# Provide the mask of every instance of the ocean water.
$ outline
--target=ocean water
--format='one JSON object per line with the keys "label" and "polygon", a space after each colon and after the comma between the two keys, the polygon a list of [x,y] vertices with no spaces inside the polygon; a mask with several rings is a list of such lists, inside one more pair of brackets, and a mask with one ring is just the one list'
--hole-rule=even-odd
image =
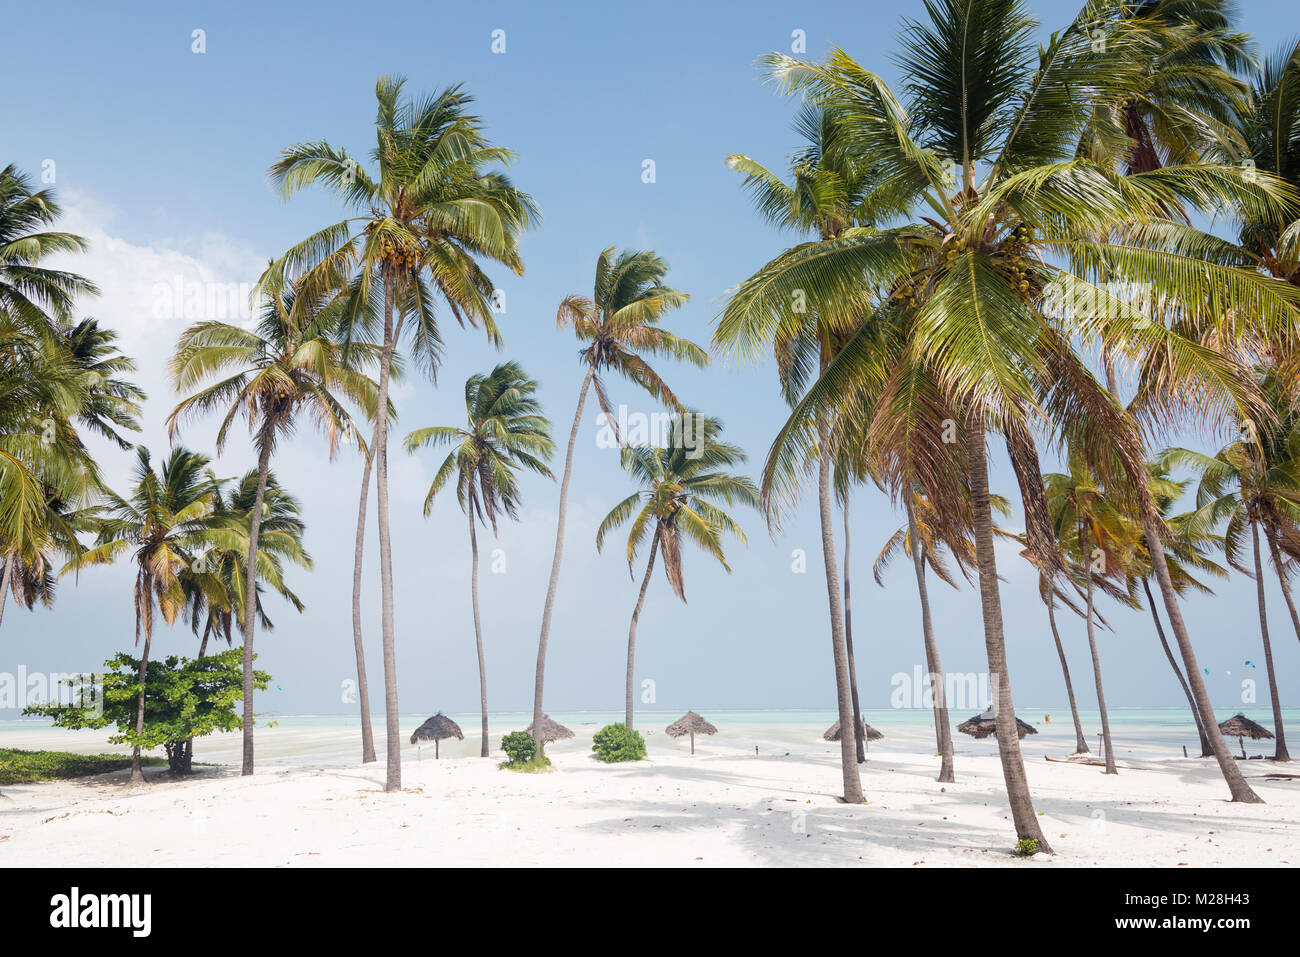
{"label": "ocean water", "polygon": [[[822,740],[822,734],[837,718],[836,712],[788,710],[745,711],[707,710],[700,712],[718,728],[718,735],[696,738],[697,753],[775,753],[811,756],[837,752],[839,745]],[[350,765],[360,760],[359,718],[354,715],[269,716],[257,729],[257,758],[260,766]],[[1184,709],[1113,709],[1110,714],[1113,742],[1118,760],[1181,756],[1184,745],[1191,756],[1199,755],[1199,743],[1190,713]],[[126,753],[128,749],[109,743],[109,731],[70,731],[52,727],[46,719],[0,720],[0,747],[85,753]],[[868,746],[871,753],[936,751],[932,711],[917,709],[863,711],[864,720],[886,736]],[[1037,729],[1020,742],[1027,757],[1062,756],[1074,750],[1074,732],[1068,707],[1063,709],[1019,709],[1016,715]],[[547,747],[554,751],[588,751],[595,730],[623,718],[622,712],[556,712],[550,716],[575,732],[575,737]],[[645,735],[651,756],[657,750],[688,751],[689,739],[672,740],[663,730],[682,715],[676,712],[637,711],[634,726]],[[216,764],[237,764],[242,757],[240,733],[210,735],[195,742],[195,761]],[[480,748],[480,715],[453,714],[466,739],[441,741],[441,755],[448,757],[477,756]],[[976,711],[951,713],[955,755],[997,754],[994,738],[976,741],[954,729]],[[502,733],[523,729],[531,720],[531,713],[489,713],[490,748],[497,753]],[[428,715],[405,715],[401,717],[403,759],[411,761],[433,758],[432,744],[412,745],[408,737]],[[1096,711],[1081,711],[1080,717],[1091,750],[1100,754],[1100,718]],[[1255,706],[1243,712],[1267,728],[1272,726],[1271,710]],[[384,750],[384,715],[372,717],[377,749],[382,761]],[[1272,754],[1271,741],[1245,741],[1247,755]],[[1300,723],[1300,709],[1283,710],[1284,724]],[[1221,721],[1236,712],[1226,709],[1216,715]],[[1228,739],[1234,753],[1241,751],[1236,739]]]}

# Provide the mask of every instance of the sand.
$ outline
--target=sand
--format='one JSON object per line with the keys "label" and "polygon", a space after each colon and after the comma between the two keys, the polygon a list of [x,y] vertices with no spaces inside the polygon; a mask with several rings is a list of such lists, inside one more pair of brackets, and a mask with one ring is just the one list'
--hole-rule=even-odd
{"label": "sand", "polygon": [[152,769],[148,786],[129,788],[123,772],[76,781],[5,786],[0,801],[0,862],[7,866],[294,866],[401,865],[611,866],[1085,866],[1294,866],[1300,863],[1300,781],[1265,782],[1264,773],[1300,770],[1261,760],[1241,763],[1265,805],[1233,805],[1213,760],[1147,757],[1122,762],[1119,776],[1105,776],[1097,768],[1026,759],[1032,792],[1054,854],[1021,861],[1009,853],[1014,839],[994,745],[981,755],[958,755],[956,784],[939,785],[934,755],[875,751],[861,773],[868,804],[851,807],[838,802],[838,751],[760,755],[701,739],[694,758],[681,747],[652,747],[652,761],[609,766],[597,762],[576,740],[551,749],[552,773],[521,774],[499,770],[494,759],[407,754],[402,793],[383,793],[383,763],[266,768],[245,779],[232,767],[204,768],[193,778],[174,782],[163,769]]}

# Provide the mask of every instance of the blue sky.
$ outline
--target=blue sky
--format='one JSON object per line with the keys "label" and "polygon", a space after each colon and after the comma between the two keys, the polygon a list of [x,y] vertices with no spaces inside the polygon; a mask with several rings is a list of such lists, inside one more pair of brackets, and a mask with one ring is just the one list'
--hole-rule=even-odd
{"label": "blue sky", "polygon": [[[568,428],[581,379],[574,339],[554,328],[555,307],[566,293],[589,293],[596,254],[609,245],[656,249],[671,265],[670,281],[694,298],[666,320],[671,329],[705,344],[723,293],[791,241],[760,223],[722,156],[741,151],[778,167],[794,146],[793,105],[762,83],[753,61],[766,50],[790,50],[792,31],[803,30],[812,57],[837,44],[888,77],[898,15],[923,13],[917,0],[894,4],[511,4],[455,5],[397,2],[371,11],[355,4],[67,4],[24,5],[6,12],[10,82],[1,96],[0,159],[37,175],[51,159],[68,227],[92,240],[92,252],[71,264],[104,288],[82,311],[118,328],[149,392],[144,439],[160,456],[168,444],[162,421],[174,403],[161,367],[184,321],[151,317],[154,284],[183,281],[252,282],[268,258],[340,214],[331,199],[309,191],[284,204],[267,185],[265,171],[283,146],[323,138],[361,155],[371,147],[375,76],[404,73],[416,93],[464,82],[494,139],[520,153],[511,175],[540,203],[544,222],[524,241],[525,277],[492,272],[506,294],[505,349],[496,355],[479,334],[450,327],[439,389],[413,381],[399,388],[399,436],[420,425],[460,423],[464,378],[512,357],[541,382],[541,397],[561,436]],[[687,606],[656,576],[641,623],[637,675],[656,681],[658,708],[832,708],[834,690],[815,511],[808,499],[796,519],[773,538],[754,514],[741,514],[751,547],[730,547],[731,576],[695,552],[686,556]],[[340,685],[353,674],[349,584],[360,462],[345,451],[331,464],[319,439],[305,431],[276,458],[277,473],[304,501],[316,571],[295,576],[306,613],[273,604],[276,631],[258,636],[259,663],[276,677],[258,710],[285,713],[344,713]],[[465,522],[448,498],[426,522],[419,509],[435,463],[394,452],[392,469],[400,697],[403,712],[465,711],[477,706]],[[610,450],[600,449],[591,403],[578,442],[568,539],[548,666],[547,709],[615,709],[620,705],[627,622],[637,591],[617,546],[597,556],[593,529],[607,510],[632,490]],[[480,580],[493,710],[526,708],[554,530],[555,484],[529,479],[522,521],[482,547],[503,549],[505,571]],[[7,611],[0,671],[88,670],[132,642],[131,571],[125,565],[66,580],[54,611]],[[900,519],[878,491],[861,489],[853,510],[855,640],[864,707],[888,706],[891,676],[922,663],[915,584],[905,564],[889,570],[886,591],[871,581],[869,563]],[[1261,651],[1252,583],[1237,577],[1213,598],[1191,599],[1186,612],[1218,708],[1239,708],[1242,676],[1263,679]],[[707,372],[666,366],[661,370],[686,401],[725,420],[730,437],[750,451],[755,473],[784,413],[771,366],[735,368],[720,362]],[[1008,549],[1000,555],[1013,684],[1021,708],[1062,709],[1065,693],[1031,570]],[[1181,705],[1183,699],[1161,655],[1148,614],[1105,608],[1117,631],[1100,639],[1111,706]],[[976,673],[985,667],[977,593],[931,583],[945,670]],[[1275,585],[1270,583],[1271,618],[1284,701],[1295,703],[1300,654]],[[1244,25],[1270,45],[1298,27],[1291,3],[1250,0]],[[372,692],[380,700],[376,552],[368,552],[367,635]],[[1093,704],[1082,623],[1067,622],[1064,635],[1083,707]],[[193,653],[188,631],[162,628],[155,636],[156,653]],[[1064,24],[1074,5],[1040,0],[1028,6],[1051,29]],[[219,463],[232,476],[253,464],[247,444],[236,440]],[[104,450],[106,471],[120,488],[129,473],[130,455]],[[188,427],[184,443],[210,452],[216,422]],[[648,413],[650,402],[614,378],[612,399]],[[792,573],[792,551],[808,552],[808,573]],[[998,462],[994,484],[1011,495],[1008,472]],[[505,54],[491,52],[493,30],[505,30]],[[204,30],[206,53],[192,53],[193,30]],[[655,161],[656,182],[641,182],[645,159]]]}

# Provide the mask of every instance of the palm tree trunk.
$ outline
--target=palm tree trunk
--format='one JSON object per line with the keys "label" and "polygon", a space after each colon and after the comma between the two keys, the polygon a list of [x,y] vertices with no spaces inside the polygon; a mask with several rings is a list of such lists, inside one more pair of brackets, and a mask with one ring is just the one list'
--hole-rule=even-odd
{"label": "palm tree trunk", "polygon": [[1050,626],[1062,668],[1076,736],[1076,754],[1089,753],[1089,749],[1083,732],[1066,657],[1055,620],[1053,603],[1053,599],[1051,594],[1046,602]]}
{"label": "palm tree trunk", "polygon": [[373,463],[373,435],[372,446],[366,453],[361,486],[355,545],[352,602],[352,619],[357,675],[363,751],[363,764],[377,761],[374,746],[362,630],[361,598],[364,546],[368,493]]}
{"label": "palm tree trunk", "polygon": [[629,630],[625,691],[625,726],[629,731],[633,730],[634,702],[634,661],[637,626],[652,573],[661,536],[661,526],[656,519],[656,527],[650,548],[650,553],[637,601],[631,619]]}
{"label": "palm tree trunk", "polygon": [[[192,735],[186,740],[181,761],[182,772],[186,774],[190,773],[192,769],[193,745],[194,739]],[[197,658],[202,660],[205,656],[206,648],[211,628],[211,620],[205,626],[198,653]]]}
{"label": "palm tree trunk", "polygon": [[908,524],[908,535],[912,544],[913,562],[921,608],[923,640],[932,693],[937,746],[941,759],[941,768],[937,780],[942,783],[955,782],[953,745],[946,701],[946,688],[931,616],[925,570],[925,547],[920,543],[910,494],[906,494],[904,498]]}
{"label": "palm tree trunk", "polygon": [[1214,755],[1230,791],[1232,801],[1247,803],[1264,803],[1246,781],[1229,750],[1216,721],[1212,705],[1195,656],[1168,569],[1160,534],[1150,510],[1150,502],[1144,502],[1141,508],[1141,517],[1156,579],[1162,594],[1168,616],[1209,742]]}
{"label": "palm tree trunk", "polygon": [[1284,730],[1267,620],[1258,525],[1257,521],[1252,521],[1251,526],[1259,615],[1268,682],[1275,726],[1275,761],[1290,761],[1285,741]]}
{"label": "palm tree trunk", "polygon": [[864,730],[862,726],[851,625],[850,576],[850,531],[848,499],[846,494],[843,511],[845,543],[844,548],[844,580],[843,584],[844,602],[845,639],[854,719],[854,731],[857,759],[858,763],[866,763],[866,744]]}
{"label": "palm tree trunk", "polygon": [[473,498],[471,497],[468,510],[470,539],[472,552],[471,593],[478,663],[481,706],[481,757],[485,758],[489,757],[489,736],[487,694],[485,663],[478,598],[478,577],[479,559],[477,546]]}
{"label": "palm tree trunk", "polygon": [[841,731],[840,738],[844,801],[850,804],[862,804],[864,800],[856,758],[855,735],[845,734],[845,729],[853,726],[854,718],[844,628],[844,621],[833,537],[833,523],[831,493],[831,454],[828,424],[823,417],[819,424],[819,501],[822,547],[829,604],[833,658],[836,682],[837,706]]}
{"label": "palm tree trunk", "polygon": [[[1300,616],[1297,612],[1290,585],[1282,564],[1282,557],[1272,532],[1266,527],[1265,531],[1269,545],[1272,559],[1279,581],[1284,599],[1289,611],[1297,638],[1300,639]],[[4,605],[0,604],[0,613]]]}
{"label": "palm tree trunk", "polygon": [[254,707],[253,646],[256,622],[257,593],[256,588],[256,560],[272,443],[269,424],[263,429],[259,439],[258,480],[254,505],[250,518],[249,545],[245,583],[245,616],[243,632],[243,747],[241,774],[245,776],[254,774]]}
{"label": "palm tree trunk", "polygon": [[1158,639],[1186,697],[1193,715],[1201,745],[1201,757],[1208,757],[1212,755],[1204,724],[1196,705],[1195,699],[1169,646],[1147,578],[1143,577],[1143,586],[1155,625]]}
{"label": "palm tree trunk", "polygon": [[393,278],[391,272],[385,276],[384,311],[384,340],[379,372],[377,411],[373,454],[376,458],[377,510],[380,556],[382,641],[383,665],[385,684],[386,734],[386,771],[385,792],[401,790],[401,753],[395,644],[392,560],[389,514],[387,456],[388,424],[388,400],[392,359],[396,346],[396,331],[393,320],[394,306]]}
{"label": "palm tree trunk", "polygon": [[997,743],[1013,822],[1018,839],[1036,841],[1038,851],[1053,853],[1042,832],[1032,801],[1021,753],[1009,678],[993,538],[985,440],[982,419],[969,412],[965,427],[975,544],[988,666],[993,685]]}
{"label": "palm tree trunk", "polygon": [[588,390],[594,377],[594,368],[589,368],[581,388],[567,448],[564,471],[561,483],[557,522],[556,542],[541,627],[535,677],[533,721],[533,726],[537,734],[537,753],[540,757],[544,751],[544,745],[541,739],[545,661],[555,596],[562,560],[567,504],[567,495],[571,474],[575,444],[581,422],[582,412]]}
{"label": "palm tree trunk", "polygon": [[9,552],[5,557],[3,576],[0,580],[0,623],[2,623],[4,610],[11,587],[15,562],[15,557],[13,552]]}
{"label": "palm tree trunk", "polygon": [[[145,687],[151,640],[151,629],[147,629],[138,674],[139,691],[137,698],[137,713],[136,730],[137,742],[143,733],[145,709]],[[132,751],[132,756],[130,778],[130,784],[141,784],[145,783],[142,767],[141,750],[140,745],[134,744]],[[153,600],[149,590],[144,590],[145,600]]]}
{"label": "palm tree trunk", "polygon": [[1080,549],[1086,580],[1086,629],[1089,643],[1102,727],[1103,742],[1105,753],[1105,774],[1117,774],[1107,709],[1105,701],[1098,647],[1095,639],[1094,616],[1094,590],[1091,566],[1089,562],[1089,539],[1086,522],[1080,521],[1082,540]]}

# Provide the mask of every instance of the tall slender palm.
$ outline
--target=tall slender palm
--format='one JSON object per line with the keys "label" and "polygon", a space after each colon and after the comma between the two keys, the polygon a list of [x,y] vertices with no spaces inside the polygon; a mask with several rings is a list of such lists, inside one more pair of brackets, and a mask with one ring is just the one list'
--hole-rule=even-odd
{"label": "tall slender palm", "polygon": [[[1185,449],[1170,449],[1161,457],[1164,464],[1190,466],[1200,473],[1196,504],[1227,524],[1223,538],[1225,558],[1230,565],[1255,579],[1261,635],[1274,720],[1275,760],[1290,761],[1286,745],[1277,679],[1267,618],[1260,540],[1261,526],[1276,556],[1284,554],[1293,559],[1300,554],[1300,418],[1288,408],[1279,410],[1278,426],[1266,432],[1255,426],[1244,429],[1242,437],[1211,456]],[[1241,552],[1248,534],[1254,563],[1249,568],[1243,563]],[[1279,577],[1286,575],[1283,567],[1276,567]]]}
{"label": "tall slender palm", "polygon": [[484,651],[478,599],[478,551],[476,529],[478,523],[490,524],[494,537],[498,531],[498,515],[516,519],[521,496],[517,472],[522,468],[553,479],[548,463],[554,451],[549,424],[536,397],[537,382],[526,375],[519,363],[508,362],[497,365],[490,373],[470,376],[465,385],[466,424],[462,426],[433,426],[415,430],[406,437],[405,446],[410,453],[429,446],[454,445],[435,474],[424,502],[424,515],[429,516],[436,495],[455,474],[457,500],[468,519],[471,550],[471,596],[480,684],[481,712],[481,757],[489,757],[487,687]]}
{"label": "tall slender palm", "polygon": [[[924,494],[915,488],[902,496],[907,522],[891,535],[876,558],[873,569],[876,582],[883,587],[883,572],[900,552],[911,557],[920,602],[923,644],[930,684],[935,724],[937,752],[942,760],[938,782],[953,782],[955,778],[953,743],[941,659],[933,626],[927,580],[927,567],[941,580],[955,589],[960,587],[942,557],[942,550],[948,548],[964,575],[974,565],[974,546],[968,537],[948,537],[939,517]],[[1002,496],[993,495],[991,499],[992,507],[1005,517],[1010,515],[1010,506]]]}
{"label": "tall slender palm", "polygon": [[[617,251],[611,246],[597,257],[592,296],[569,295],[561,302],[557,314],[558,327],[571,326],[580,343],[579,360],[586,369],[567,445],[564,470],[561,480],[555,546],[540,630],[533,702],[533,727],[542,727],[545,666],[551,622],[563,553],[568,491],[573,462],[573,455],[587,393],[594,386],[607,427],[617,435],[619,418],[607,396],[601,374],[614,370],[666,406],[681,412],[686,409],[648,361],[647,357],[666,357],[686,361],[700,367],[708,364],[708,354],[694,343],[671,333],[659,326],[664,313],[685,304],[689,296],[664,284],[668,264],[652,251]],[[539,752],[545,747],[539,740]]]}
{"label": "tall slender palm", "polygon": [[[186,596],[186,614],[192,631],[201,638],[198,657],[204,657],[210,637],[224,638],[231,646],[235,626],[244,631],[247,548],[254,512],[259,476],[256,468],[249,470],[228,493],[225,482],[210,476],[215,486],[214,516],[222,524],[210,532],[206,548],[179,577]],[[259,529],[255,607],[258,624],[265,632],[275,629],[262,604],[264,586],[269,586],[301,614],[305,606],[285,581],[284,568],[286,562],[311,570],[313,562],[302,541],[305,530],[299,501],[280,485],[273,471],[267,477]],[[192,761],[193,740],[188,740],[182,761],[187,772]],[[220,595],[220,600],[214,600],[214,592]]]}
{"label": "tall slender palm", "polygon": [[630,576],[639,549],[653,525],[649,556],[630,623],[625,681],[625,726],[632,731],[634,718],[634,668],[637,627],[657,556],[661,555],[665,576],[677,597],[686,602],[681,542],[693,541],[729,571],[723,548],[723,537],[729,533],[747,546],[743,530],[719,504],[758,506],[758,490],[751,479],[724,471],[747,459],[740,447],[721,441],[722,423],[715,418],[692,412],[675,414],[670,423],[666,446],[626,446],[621,453],[621,465],[642,487],[609,511],[597,530],[596,547],[601,551],[606,535],[631,521],[626,548]]}
{"label": "tall slender palm", "polygon": [[[1166,531],[1162,544],[1166,553],[1165,559],[1175,590],[1181,595],[1193,590],[1203,594],[1212,594],[1211,589],[1198,578],[1197,574],[1226,579],[1227,570],[1211,559],[1210,554],[1223,548],[1223,537],[1213,532],[1217,521],[1211,509],[1194,509],[1186,513],[1173,514],[1173,506],[1183,498],[1191,480],[1172,480],[1167,469],[1155,461],[1148,465],[1155,497]],[[1146,551],[1149,545],[1138,529],[1141,546],[1137,554],[1138,560],[1129,573],[1138,575],[1164,653],[1187,699],[1196,724],[1201,745],[1201,757],[1211,757],[1213,753],[1195,698],[1169,645],[1150,586],[1151,563]]]}
{"label": "tall slender palm", "polygon": [[[1027,786],[1014,723],[988,499],[986,432],[1005,438],[1025,508],[1031,547],[1049,568],[1055,564],[1033,437],[1036,427],[1087,454],[1104,485],[1133,479],[1144,531],[1155,546],[1162,536],[1144,476],[1143,419],[1157,429],[1183,415],[1211,416],[1256,404],[1255,391],[1227,359],[1183,333],[1182,321],[1230,341],[1250,327],[1281,331],[1294,325],[1300,294],[1283,283],[1214,262],[1192,261],[1150,233],[1179,227],[1183,213],[1221,206],[1243,215],[1278,215],[1295,201],[1293,191],[1272,175],[1227,164],[1202,163],[1128,175],[1075,151],[1099,97],[1112,102],[1142,82],[1144,27],[1116,22],[1102,45],[1086,29],[1097,5],[1090,4],[1039,51],[1030,39],[1037,27],[1018,0],[934,0],[928,22],[907,22],[900,54],[907,105],[877,76],[838,50],[822,65],[773,54],[766,61],[780,84],[843,112],[850,147],[880,175],[875,190],[914,212],[912,221],[892,228],[852,230],[833,246],[810,244],[790,250],[734,295],[719,321],[722,338],[744,344],[767,342],[797,291],[818,309],[878,289],[888,297],[800,400],[774,448],[774,485],[786,484],[815,445],[818,420],[831,413],[843,420],[870,408],[876,432],[909,415],[914,368],[929,368],[967,456],[989,669],[998,685],[999,748],[1017,834],[1047,848]],[[1157,390],[1149,376],[1143,400],[1124,410],[1091,374],[1075,346],[1078,342],[1109,347],[1125,359],[1153,360],[1163,368],[1167,389]],[[1152,547],[1154,572],[1202,715],[1214,715],[1160,546]],[[894,322],[914,360],[883,370],[871,350],[884,323]],[[1216,727],[1210,742],[1234,800],[1257,802]],[[1098,283],[1141,283],[1159,308],[1131,308]],[[931,473],[921,484],[930,497],[946,477]],[[1087,296],[1106,308],[1062,308]],[[1068,269],[1047,259],[1068,252]]]}
{"label": "tall slender palm", "polygon": [[1097,581],[1116,575],[1129,563],[1123,555],[1127,542],[1123,535],[1115,532],[1116,526],[1122,527],[1123,508],[1097,482],[1079,455],[1070,454],[1067,473],[1050,473],[1044,476],[1048,506],[1057,538],[1066,554],[1072,578],[1082,578],[1085,595],[1085,620],[1102,728],[1106,774],[1117,774],[1107,706],[1105,700],[1099,652],[1095,634],[1095,594]]}
{"label": "tall slender palm", "polygon": [[[155,610],[171,625],[188,603],[181,579],[199,555],[203,554],[227,520],[216,512],[217,485],[207,471],[208,457],[181,447],[174,448],[159,471],[155,470],[148,449],[138,446],[133,487],[127,499],[108,492],[95,543],[64,566],[62,574],[95,565],[108,565],[129,552],[136,565],[134,596],[137,644],[143,631],[144,639],[138,678],[136,736],[142,734],[144,723],[145,679],[152,640]],[[131,783],[144,782],[139,744],[132,748]],[[211,576],[204,576],[210,602],[221,603],[224,592]]]}
{"label": "tall slender palm", "polygon": [[[840,114],[806,103],[799,113],[795,126],[807,145],[791,158],[791,183],[746,155],[730,154],[725,162],[742,175],[760,214],[771,223],[814,238],[795,249],[835,248],[846,236],[902,211],[873,190],[874,170],[846,146]],[[742,333],[724,320],[715,332],[714,344],[753,359],[770,347],[777,360],[783,394],[792,405],[804,393],[810,378],[824,371],[836,353],[870,311],[870,298],[860,292],[844,292],[834,300],[809,298],[805,289],[794,289],[790,300],[771,310],[762,328]],[[831,496],[833,460],[829,421],[824,415],[817,425],[821,444],[817,453],[818,491],[824,572],[826,576],[838,710],[841,727],[855,727],[855,735],[840,735],[844,799],[851,804],[864,800],[855,760],[866,755],[859,735],[853,667],[850,662],[845,611],[835,554]],[[759,280],[780,267],[781,257],[763,267],[747,284]],[[847,485],[840,496],[847,502]]]}
{"label": "tall slender palm", "polygon": [[[468,112],[472,97],[457,85],[429,97],[403,100],[404,78],[380,77],[377,82],[376,147],[370,152],[378,173],[373,175],[344,150],[322,141],[287,147],[269,172],[286,197],[313,183],[325,187],[357,214],[314,233],[287,253],[281,264],[292,275],[302,270],[313,289],[348,289],[352,311],[349,332],[375,297],[381,301],[382,323],[378,408],[388,408],[390,369],[404,330],[408,330],[417,360],[432,374],[443,348],[434,304],[440,296],[458,322],[484,327],[493,344],[500,344],[491,302],[495,288],[478,263],[481,256],[523,273],[517,237],[539,217],[531,197],[515,188],[507,176],[488,167],[509,163],[514,154],[487,142],[480,119]],[[377,490],[387,742],[386,790],[400,790],[401,779],[387,455],[389,418],[377,417],[371,443]]]}
{"label": "tall slender palm", "polygon": [[[294,430],[304,414],[327,436],[332,457],[343,434],[359,434],[344,401],[353,403],[373,417],[378,407],[375,383],[353,362],[345,360],[343,347],[335,337],[337,310],[285,284],[282,277],[265,278],[261,288],[266,300],[253,330],[215,320],[194,324],[182,333],[168,368],[176,390],[194,393],[180,402],[168,418],[170,433],[177,436],[181,422],[216,411],[225,413],[215,439],[218,451],[224,449],[232,422],[241,417],[247,420],[258,457],[256,493],[252,507],[245,566],[246,581],[241,597],[247,605],[241,618],[243,643],[243,736],[242,775],[254,772],[253,650],[255,633],[256,561],[270,460],[277,444]],[[375,350],[355,344],[353,359],[375,359]]]}

